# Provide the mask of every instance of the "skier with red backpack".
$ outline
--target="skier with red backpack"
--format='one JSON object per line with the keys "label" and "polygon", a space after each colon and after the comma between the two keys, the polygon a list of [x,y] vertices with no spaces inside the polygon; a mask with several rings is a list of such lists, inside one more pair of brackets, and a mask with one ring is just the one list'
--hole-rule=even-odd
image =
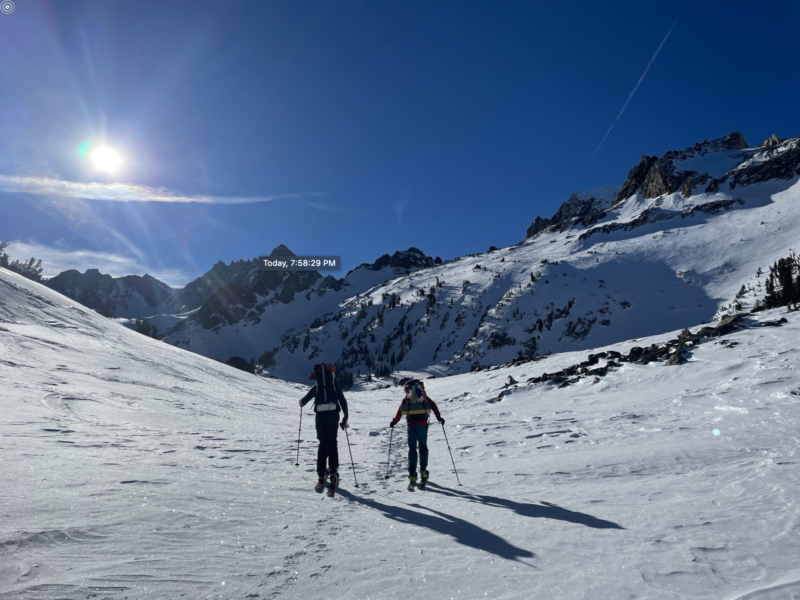
{"label": "skier with red backpack", "polygon": [[409,453],[408,458],[409,480],[408,491],[414,491],[417,478],[416,470],[418,453],[417,446],[419,447],[420,477],[420,489],[424,490],[428,479],[429,473],[427,469],[428,461],[428,455],[427,438],[429,413],[433,411],[438,421],[443,425],[445,421],[440,415],[437,405],[426,394],[423,383],[415,378],[405,382],[404,389],[406,396],[399,407],[395,417],[390,424],[392,428],[398,423],[402,415],[406,416],[408,428],[408,439]]}
{"label": "skier with red backpack", "polygon": [[[325,486],[326,464],[330,477],[330,483],[328,489],[328,496],[334,496],[339,477],[338,470],[339,463],[337,441],[337,426],[344,430],[348,427],[348,407],[346,399],[339,384],[335,380],[335,366],[328,364],[317,364],[308,379],[316,383],[299,402],[300,406],[304,407],[309,401],[314,400],[315,424],[319,444],[317,456],[317,468],[318,480],[314,490],[321,494]],[[339,412],[343,413],[343,421],[339,423]]]}

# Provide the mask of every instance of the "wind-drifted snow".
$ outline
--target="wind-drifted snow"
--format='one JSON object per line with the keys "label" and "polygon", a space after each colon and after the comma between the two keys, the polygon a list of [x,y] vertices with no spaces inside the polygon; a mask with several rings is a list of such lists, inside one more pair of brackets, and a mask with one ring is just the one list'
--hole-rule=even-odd
{"label": "wind-drifted snow", "polygon": [[[355,487],[345,437],[339,438],[342,483],[338,498],[328,499],[313,493],[315,445],[312,414],[304,414],[299,467],[294,467],[300,398],[306,386],[259,378],[131,332],[44,287],[0,269],[0,379],[4,392],[0,423],[3,484],[0,493],[0,595],[1,599],[168,598],[393,598],[713,599],[764,600],[800,595],[800,493],[797,451],[800,412],[799,317],[790,313],[784,326],[756,328],[757,322],[776,318],[776,310],[747,318],[751,327],[691,349],[683,366],[625,364],[596,382],[591,377],[561,390],[550,384],[527,385],[526,379],[584,360],[586,352],[565,353],[511,368],[427,380],[427,390],[440,406],[462,487],[458,485],[439,424],[430,428],[432,484],[427,492],[405,492],[405,425],[394,429],[390,479],[385,481],[390,436],[388,426],[401,397],[398,387],[349,394],[352,451],[360,487]],[[674,337],[673,333],[614,345],[621,351]],[[509,374],[522,383],[504,389]]]}

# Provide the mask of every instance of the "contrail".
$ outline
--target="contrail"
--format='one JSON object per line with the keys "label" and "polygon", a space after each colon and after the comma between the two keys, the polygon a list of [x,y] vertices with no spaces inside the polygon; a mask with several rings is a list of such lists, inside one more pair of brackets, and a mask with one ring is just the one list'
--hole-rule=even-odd
{"label": "contrail", "polygon": [[594,157],[626,109],[632,98],[638,89],[655,59],[677,23],[679,21],[676,19],[655,52],[644,71],[633,90],[629,95],[621,110],[601,141],[597,148],[594,152],[589,162],[591,163]]}

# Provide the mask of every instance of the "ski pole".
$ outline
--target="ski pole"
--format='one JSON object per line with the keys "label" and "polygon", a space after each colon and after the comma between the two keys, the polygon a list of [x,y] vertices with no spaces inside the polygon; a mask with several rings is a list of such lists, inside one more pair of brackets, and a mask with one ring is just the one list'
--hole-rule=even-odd
{"label": "ski pole", "polygon": [[390,460],[392,443],[392,441],[393,431],[394,427],[390,428],[390,441],[388,453],[387,464],[387,473],[385,477],[385,479],[389,479]]}
{"label": "ski pole", "polygon": [[298,436],[297,455],[296,462],[295,466],[299,466],[299,455],[300,441],[302,422],[302,417],[303,411],[301,406],[300,411],[300,423],[298,431]]}
{"label": "ski pole", "polygon": [[355,483],[355,487],[358,488],[359,486],[356,475],[354,465],[352,454],[352,452],[349,441],[349,435],[347,431],[347,427],[345,423],[344,431],[345,431],[348,447],[349,452],[351,457],[351,465],[353,470]]}
{"label": "ski pole", "polygon": [[458,484],[460,486],[462,485],[458,476],[458,472],[457,471],[449,444],[449,441],[447,440],[446,431],[443,423],[441,423],[443,431],[446,441],[448,448],[449,453],[450,451],[451,460],[453,463],[455,473],[457,478]]}

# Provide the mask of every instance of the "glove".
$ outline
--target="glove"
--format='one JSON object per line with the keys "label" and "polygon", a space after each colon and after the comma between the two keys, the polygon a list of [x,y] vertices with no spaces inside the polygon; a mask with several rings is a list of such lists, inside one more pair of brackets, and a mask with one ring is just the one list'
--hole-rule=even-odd
{"label": "glove", "polygon": [[349,427],[347,420],[345,420],[341,422],[340,426],[342,430],[344,430]]}
{"label": "glove", "polygon": [[397,424],[393,421],[391,422],[390,423],[390,428],[392,428]]}
{"label": "glove", "polygon": [[445,424],[445,420],[444,418],[440,418],[439,421],[443,426]]}
{"label": "glove", "polygon": [[299,402],[299,406],[302,408],[304,405],[302,401],[302,398]]}

